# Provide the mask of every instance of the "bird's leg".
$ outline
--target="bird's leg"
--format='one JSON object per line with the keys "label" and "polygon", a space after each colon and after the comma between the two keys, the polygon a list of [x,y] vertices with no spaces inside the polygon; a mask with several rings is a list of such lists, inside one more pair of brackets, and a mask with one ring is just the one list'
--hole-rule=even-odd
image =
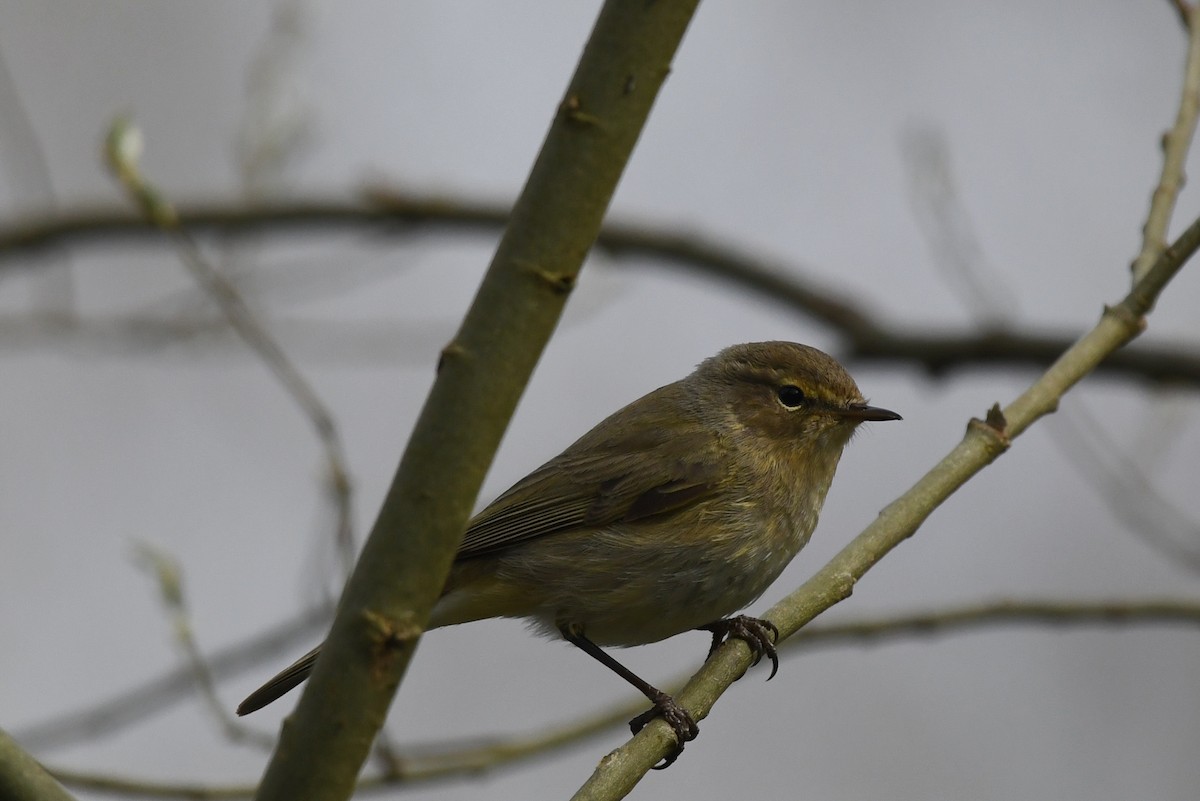
{"label": "bird's leg", "polygon": [[584,636],[580,628],[572,625],[560,625],[560,632],[565,639],[606,666],[644,694],[653,704],[653,708],[629,721],[630,729],[635,735],[656,716],[661,716],[676,734],[677,746],[655,769],[663,769],[671,765],[684,749],[684,744],[698,736],[698,726],[688,711],[679,704],[672,696],[657,689],[631,671]]}
{"label": "bird's leg", "polygon": [[740,615],[698,627],[712,633],[713,639],[707,658],[712,656],[723,642],[731,638],[741,639],[746,642],[754,656],[753,666],[758,664],[765,655],[771,660],[772,668],[768,680],[774,677],[778,669],[778,657],[775,644],[779,636],[778,628],[770,621],[743,615]]}

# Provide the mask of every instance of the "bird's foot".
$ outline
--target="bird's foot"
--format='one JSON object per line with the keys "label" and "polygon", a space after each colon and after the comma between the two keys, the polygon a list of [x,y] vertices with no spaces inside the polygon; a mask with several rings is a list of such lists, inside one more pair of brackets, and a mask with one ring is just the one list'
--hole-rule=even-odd
{"label": "bird's foot", "polygon": [[713,641],[708,654],[710,658],[724,642],[731,638],[737,638],[746,642],[754,656],[753,666],[758,664],[765,655],[771,661],[772,669],[768,681],[776,675],[779,664],[776,645],[779,635],[777,627],[769,621],[745,615],[739,615],[700,627],[713,633]]}
{"label": "bird's foot", "polygon": [[658,771],[667,768],[677,759],[684,749],[685,743],[696,738],[698,734],[698,726],[688,711],[666,693],[659,692],[652,700],[654,705],[650,710],[636,717],[629,722],[632,733],[636,735],[648,723],[656,717],[661,717],[672,729],[676,737],[676,747],[664,757],[663,762],[653,767]]}

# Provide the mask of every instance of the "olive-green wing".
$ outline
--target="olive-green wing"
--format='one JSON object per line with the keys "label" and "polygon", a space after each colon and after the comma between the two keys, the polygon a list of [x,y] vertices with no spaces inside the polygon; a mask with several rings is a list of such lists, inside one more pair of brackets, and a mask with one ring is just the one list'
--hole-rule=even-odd
{"label": "olive-green wing", "polygon": [[719,439],[701,426],[680,426],[678,417],[640,413],[645,399],[613,416],[554,459],[539,468],[493,502],[470,522],[457,556],[460,560],[495,551],[530,539],[585,527],[642,519],[680,509],[714,495],[725,475]]}

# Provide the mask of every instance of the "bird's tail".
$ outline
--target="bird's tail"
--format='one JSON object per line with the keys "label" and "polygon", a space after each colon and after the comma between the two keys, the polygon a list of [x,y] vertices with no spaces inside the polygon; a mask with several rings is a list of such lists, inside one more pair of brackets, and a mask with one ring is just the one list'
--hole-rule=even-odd
{"label": "bird's tail", "polygon": [[275,676],[241,702],[236,711],[239,716],[247,715],[273,702],[303,682],[311,673],[322,646],[318,646]]}

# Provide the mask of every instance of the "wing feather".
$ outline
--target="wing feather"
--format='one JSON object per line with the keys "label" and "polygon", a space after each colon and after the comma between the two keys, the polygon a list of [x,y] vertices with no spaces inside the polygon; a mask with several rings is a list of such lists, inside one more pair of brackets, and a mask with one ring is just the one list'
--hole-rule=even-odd
{"label": "wing feather", "polygon": [[642,519],[669,512],[700,502],[715,493],[726,473],[719,457],[723,442],[707,425],[679,417],[688,404],[678,402],[682,390],[674,383],[654,392],[613,415],[551,461],[539,468],[498,498],[471,521],[456,557],[462,559],[482,555],[542,536],[617,522]]}

